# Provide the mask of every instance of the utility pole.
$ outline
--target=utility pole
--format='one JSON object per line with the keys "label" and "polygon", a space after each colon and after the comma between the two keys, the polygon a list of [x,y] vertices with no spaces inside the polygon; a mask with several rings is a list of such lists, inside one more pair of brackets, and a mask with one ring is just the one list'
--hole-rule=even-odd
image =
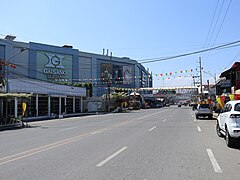
{"label": "utility pole", "polygon": [[202,70],[201,57],[199,57],[199,61],[200,73],[200,78],[201,92],[201,97],[203,100],[203,94],[202,81]]}
{"label": "utility pole", "polygon": [[[113,77],[112,76],[112,51],[110,54],[110,73],[109,71],[110,76],[108,82],[108,112],[110,112],[110,107],[111,109],[110,104],[111,106],[110,100],[111,100],[110,96],[111,88],[111,82]],[[107,51],[108,53],[108,50]]]}

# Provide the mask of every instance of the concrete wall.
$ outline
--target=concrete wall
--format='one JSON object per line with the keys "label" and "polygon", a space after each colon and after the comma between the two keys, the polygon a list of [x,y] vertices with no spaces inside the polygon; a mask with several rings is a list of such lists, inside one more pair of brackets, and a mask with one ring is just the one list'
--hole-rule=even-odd
{"label": "concrete wall", "polygon": [[23,93],[27,93],[46,94],[50,95],[69,96],[78,96],[85,97],[86,95],[86,89],[84,88],[68,86],[64,85],[56,84],[51,83],[37,80],[33,80],[25,78],[21,78],[17,79],[9,79],[9,92],[14,93],[22,92]]}

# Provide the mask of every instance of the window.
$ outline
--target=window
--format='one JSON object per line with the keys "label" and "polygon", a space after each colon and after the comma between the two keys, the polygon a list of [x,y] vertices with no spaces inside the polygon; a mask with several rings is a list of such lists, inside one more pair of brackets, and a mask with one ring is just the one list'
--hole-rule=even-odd
{"label": "window", "polygon": [[236,74],[236,80],[240,80],[240,71],[237,71]]}
{"label": "window", "polygon": [[240,111],[240,103],[237,103],[235,106],[234,110],[236,111]]}
{"label": "window", "polygon": [[231,111],[232,107],[231,103],[230,105],[229,103],[227,109],[228,112]]}
{"label": "window", "polygon": [[200,104],[200,107],[198,108],[210,108],[209,104]]}
{"label": "window", "polygon": [[224,107],[224,112],[228,112],[231,111],[232,107],[232,105],[230,104],[226,104]]}

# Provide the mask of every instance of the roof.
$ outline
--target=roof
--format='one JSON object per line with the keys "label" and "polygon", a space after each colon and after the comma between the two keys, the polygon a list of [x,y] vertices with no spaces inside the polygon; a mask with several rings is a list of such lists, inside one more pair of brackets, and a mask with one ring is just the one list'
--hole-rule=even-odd
{"label": "roof", "polygon": [[229,73],[233,70],[236,70],[237,67],[240,66],[240,62],[235,62],[230,69],[227,70],[221,73],[220,77],[225,77],[229,74],[231,74]]}

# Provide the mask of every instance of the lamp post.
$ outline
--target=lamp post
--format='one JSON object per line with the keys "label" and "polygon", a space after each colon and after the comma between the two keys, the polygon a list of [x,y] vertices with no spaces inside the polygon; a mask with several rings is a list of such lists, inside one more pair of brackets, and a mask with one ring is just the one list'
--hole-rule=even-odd
{"label": "lamp post", "polygon": [[8,83],[9,79],[9,66],[13,68],[15,68],[17,67],[9,62],[9,61],[20,54],[24,52],[27,48],[23,48],[20,50],[21,51],[17,53],[9,58],[7,59],[9,60],[5,60],[5,65],[6,63],[5,67],[6,65],[6,74],[5,72],[6,77],[5,77],[7,85],[6,83],[6,93],[10,92],[9,91],[9,81]]}
{"label": "lamp post", "polygon": [[[216,90],[215,95],[217,93],[216,80],[216,73],[214,73],[214,75],[208,71],[209,72],[203,71],[204,73],[209,75],[213,77],[214,78],[215,88],[215,92]],[[210,88],[209,89],[210,91]]]}
{"label": "lamp post", "polygon": [[216,73],[213,74],[215,75],[212,74],[208,71],[209,72],[203,71],[204,73],[209,75],[213,77],[214,78],[215,86],[216,84]]}
{"label": "lamp post", "polygon": [[111,93],[111,84],[113,79],[112,72],[113,68],[112,70],[112,51],[110,54],[110,76],[108,80],[108,112],[110,112],[111,108],[111,95],[110,97]]}

